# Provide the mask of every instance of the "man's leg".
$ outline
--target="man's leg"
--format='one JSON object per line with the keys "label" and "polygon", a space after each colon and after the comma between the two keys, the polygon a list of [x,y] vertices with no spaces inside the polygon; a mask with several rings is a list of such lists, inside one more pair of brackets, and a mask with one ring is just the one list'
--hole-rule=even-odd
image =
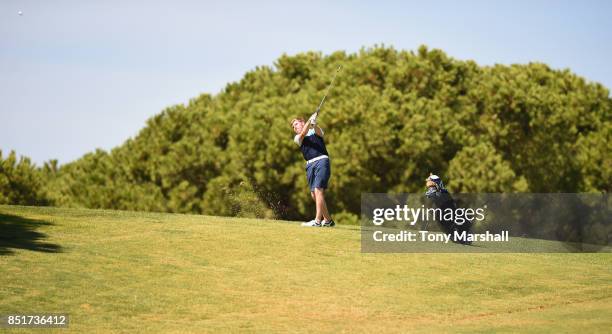
{"label": "man's leg", "polygon": [[[318,205],[317,207],[317,211],[315,219],[301,224],[302,226],[317,227],[321,227],[320,222],[321,224],[321,219],[322,215],[320,212]],[[313,200],[315,203],[316,205],[316,197],[314,189],[311,192],[311,196]]]}
{"label": "man's leg", "polygon": [[315,192],[314,192],[316,200],[315,199],[316,203],[317,221],[323,218],[327,221],[331,221],[331,217],[329,213],[327,208],[325,199],[324,194],[325,189],[321,188],[315,188]]}
{"label": "man's leg", "polygon": [[316,206],[316,212],[315,219],[318,223],[319,222],[322,220],[323,215],[317,200],[316,194],[317,188],[315,188],[315,191],[311,191],[311,196]]}
{"label": "man's leg", "polygon": [[[315,172],[316,172],[313,164],[309,164],[306,168],[306,173],[308,185],[310,189],[311,197],[315,203],[316,205],[316,198],[314,190],[315,176]],[[304,224],[302,225],[309,226],[317,226],[312,224],[321,222],[321,215],[319,212],[318,207],[316,212],[315,219]]]}

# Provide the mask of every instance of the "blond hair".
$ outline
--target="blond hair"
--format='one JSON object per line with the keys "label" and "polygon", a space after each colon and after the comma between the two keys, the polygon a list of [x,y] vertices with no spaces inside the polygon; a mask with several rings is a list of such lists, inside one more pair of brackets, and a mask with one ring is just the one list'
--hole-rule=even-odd
{"label": "blond hair", "polygon": [[290,126],[293,127],[293,125],[294,121],[299,120],[297,121],[305,122],[304,118],[300,117],[297,117],[293,118],[290,122]]}

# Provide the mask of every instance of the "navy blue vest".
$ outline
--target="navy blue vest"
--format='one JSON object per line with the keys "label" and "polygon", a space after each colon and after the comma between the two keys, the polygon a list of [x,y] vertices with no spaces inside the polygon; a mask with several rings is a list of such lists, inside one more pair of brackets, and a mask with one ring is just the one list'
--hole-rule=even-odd
{"label": "navy blue vest", "polygon": [[325,144],[324,139],[316,134],[311,134],[313,135],[305,136],[300,147],[304,158],[307,161],[322,155],[328,155]]}

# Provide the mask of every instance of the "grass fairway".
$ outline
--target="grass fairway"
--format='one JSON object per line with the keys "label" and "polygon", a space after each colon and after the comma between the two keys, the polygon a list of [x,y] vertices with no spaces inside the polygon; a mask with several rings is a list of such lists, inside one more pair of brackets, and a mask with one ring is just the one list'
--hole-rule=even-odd
{"label": "grass fairway", "polygon": [[[70,327],[56,332],[106,333],[110,332],[143,333],[262,332],[456,332],[476,333],[509,332],[557,333],[561,332],[608,333],[612,325],[612,254],[361,254],[359,227],[342,226],[332,229],[314,229],[283,222],[201,216],[107,211],[0,206],[0,313],[57,312],[70,313]],[[24,329],[0,330],[11,333],[28,331]]]}

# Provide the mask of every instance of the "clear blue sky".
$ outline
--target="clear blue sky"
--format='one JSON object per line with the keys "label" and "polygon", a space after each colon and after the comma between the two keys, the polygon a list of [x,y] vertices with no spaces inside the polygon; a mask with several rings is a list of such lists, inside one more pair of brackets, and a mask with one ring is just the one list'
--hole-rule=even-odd
{"label": "clear blue sky", "polygon": [[441,49],[456,59],[472,59],[483,65],[521,63],[537,61],[546,63],[555,68],[567,68],[588,79],[612,88],[612,1],[390,1],[120,1],[0,0],[0,149],[4,152],[14,149],[19,154],[29,156],[38,164],[55,157],[65,164],[96,148],[109,149],[122,143],[141,129],[147,119],[168,106],[186,102],[202,93],[217,93],[229,82],[239,80],[245,72],[259,65],[270,65],[283,53],[293,54],[314,49],[328,54],[336,50],[356,51],[365,46],[384,43],[399,49],[415,49],[422,44]]}

